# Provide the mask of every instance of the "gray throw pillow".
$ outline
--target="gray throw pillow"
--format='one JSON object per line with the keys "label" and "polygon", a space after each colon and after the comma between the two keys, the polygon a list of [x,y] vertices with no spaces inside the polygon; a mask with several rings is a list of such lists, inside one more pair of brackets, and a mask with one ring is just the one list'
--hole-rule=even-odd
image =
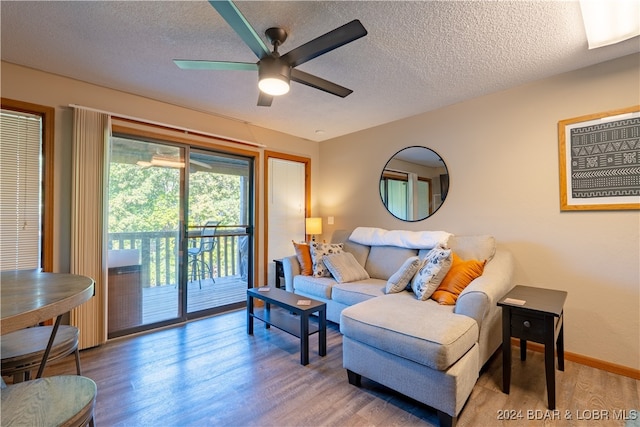
{"label": "gray throw pillow", "polygon": [[341,252],[323,256],[323,262],[334,278],[338,283],[353,282],[355,281],[369,279],[369,275],[365,269],[360,264],[350,252]]}
{"label": "gray throw pillow", "polygon": [[411,280],[422,264],[421,260],[418,256],[414,256],[405,260],[402,266],[388,279],[385,291],[387,294],[400,292],[404,290],[408,287]]}

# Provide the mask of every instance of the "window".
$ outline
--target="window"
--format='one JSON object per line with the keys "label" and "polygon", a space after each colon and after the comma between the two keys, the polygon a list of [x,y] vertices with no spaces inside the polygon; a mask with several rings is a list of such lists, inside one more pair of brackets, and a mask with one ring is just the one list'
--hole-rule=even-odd
{"label": "window", "polygon": [[52,271],[51,230],[50,222],[52,207],[50,201],[52,184],[51,175],[52,167],[45,167],[45,162],[52,161],[53,108],[2,99],[2,109],[0,113],[0,166],[2,173],[0,180],[0,211],[1,225],[0,266],[2,270],[42,268],[46,271]]}

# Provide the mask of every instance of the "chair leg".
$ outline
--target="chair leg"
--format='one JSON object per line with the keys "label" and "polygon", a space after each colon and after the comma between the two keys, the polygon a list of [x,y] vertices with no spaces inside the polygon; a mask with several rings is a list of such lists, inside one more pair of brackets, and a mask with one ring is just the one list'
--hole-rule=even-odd
{"label": "chair leg", "polygon": [[75,359],[77,374],[78,376],[82,376],[80,361],[79,349],[76,346],[75,353]]}
{"label": "chair leg", "polygon": [[208,263],[204,262],[203,263],[203,264],[208,272],[209,276],[212,280],[213,283],[215,283],[215,278],[214,280],[213,273],[211,267]]}
{"label": "chair leg", "polygon": [[201,284],[202,274],[201,268],[200,264],[203,262],[200,260],[199,259],[196,265],[196,269],[198,278],[199,285],[199,289],[202,289],[202,282]]}

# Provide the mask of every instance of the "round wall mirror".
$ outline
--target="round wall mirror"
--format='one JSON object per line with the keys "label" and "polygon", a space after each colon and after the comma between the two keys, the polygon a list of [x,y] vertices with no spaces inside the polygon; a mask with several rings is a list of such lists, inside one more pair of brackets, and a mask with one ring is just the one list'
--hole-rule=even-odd
{"label": "round wall mirror", "polygon": [[381,175],[379,185],[381,200],[388,211],[397,218],[406,221],[419,221],[427,218],[438,210],[444,201],[448,192],[449,182],[448,170],[442,158],[433,150],[420,146],[411,146],[397,152],[386,164]]}

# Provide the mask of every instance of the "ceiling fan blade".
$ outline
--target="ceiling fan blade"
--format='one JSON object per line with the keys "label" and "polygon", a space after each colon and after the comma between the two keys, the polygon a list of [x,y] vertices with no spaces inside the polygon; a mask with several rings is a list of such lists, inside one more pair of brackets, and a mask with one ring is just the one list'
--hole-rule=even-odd
{"label": "ceiling fan blade", "polygon": [[294,68],[291,71],[291,80],[326,92],[344,98],[354,91],[334,83],[313,75],[304,72]]}
{"label": "ceiling fan blade", "polygon": [[273,99],[273,96],[266,94],[261,91],[259,91],[259,96],[257,105],[260,106],[266,107],[270,107],[272,103]]}
{"label": "ceiling fan blade", "polygon": [[258,65],[255,63],[233,62],[221,61],[197,60],[173,60],[176,65],[181,69],[198,70],[241,70],[254,71],[258,70]]}
{"label": "ceiling fan blade", "polygon": [[367,31],[358,19],[356,19],[290,51],[281,57],[284,60],[293,67],[295,67],[314,58],[367,35]]}
{"label": "ceiling fan blade", "polygon": [[237,8],[233,2],[229,0],[210,0],[209,2],[223,18],[236,32],[249,47],[259,59],[270,54],[270,52],[265,44],[242,14]]}

